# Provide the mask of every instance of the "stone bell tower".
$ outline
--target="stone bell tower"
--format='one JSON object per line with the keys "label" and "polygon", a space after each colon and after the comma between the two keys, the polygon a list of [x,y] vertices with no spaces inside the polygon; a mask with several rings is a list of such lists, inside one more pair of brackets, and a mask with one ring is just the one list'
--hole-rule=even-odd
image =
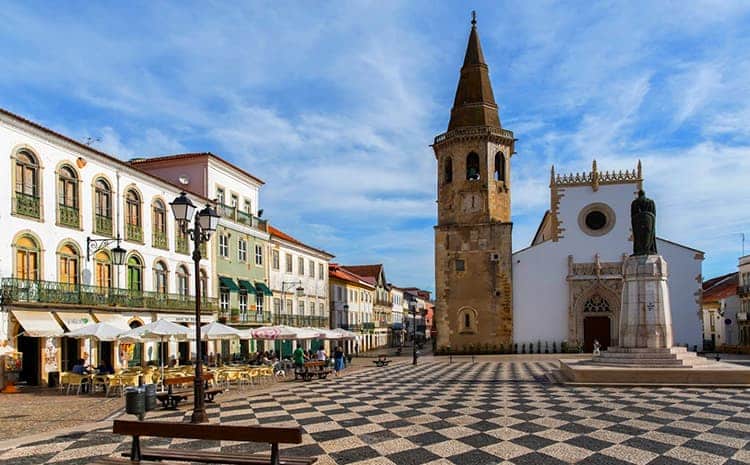
{"label": "stone bell tower", "polygon": [[435,137],[433,146],[438,166],[438,223],[435,229],[436,309],[437,348],[456,351],[476,352],[481,348],[499,349],[501,344],[507,349],[512,342],[512,293],[510,171],[515,140],[512,132],[502,128],[476,26],[476,19],[473,15],[468,43],[447,131]]}

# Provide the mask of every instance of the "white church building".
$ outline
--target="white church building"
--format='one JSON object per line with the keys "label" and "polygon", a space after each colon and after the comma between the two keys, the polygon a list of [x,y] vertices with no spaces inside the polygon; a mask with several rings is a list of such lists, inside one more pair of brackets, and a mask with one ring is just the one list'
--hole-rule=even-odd
{"label": "white church building", "polygon": [[[643,183],[640,161],[635,171],[599,172],[595,160],[591,172],[557,176],[552,166],[550,185],[550,208],[545,214],[530,246],[512,254],[513,292],[513,340],[517,343],[556,343],[582,344],[586,351],[591,352],[595,338],[605,347],[617,345],[621,292],[623,280],[622,266],[625,258],[633,252],[630,218],[630,205]],[[667,262],[674,340],[677,345],[701,346],[701,271],[704,255],[701,251],[657,237],[657,249]],[[657,210],[657,233],[659,229],[659,215]],[[658,211],[660,199],[655,199]]]}

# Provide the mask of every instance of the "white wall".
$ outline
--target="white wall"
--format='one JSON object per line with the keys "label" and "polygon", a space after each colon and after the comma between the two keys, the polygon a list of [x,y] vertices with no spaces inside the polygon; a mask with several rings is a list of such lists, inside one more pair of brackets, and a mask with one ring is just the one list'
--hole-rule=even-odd
{"label": "white wall", "polygon": [[212,199],[216,197],[217,187],[223,187],[225,194],[225,204],[230,205],[232,194],[236,194],[238,198],[238,207],[241,211],[245,211],[244,202],[247,197],[251,202],[251,213],[257,217],[259,206],[259,194],[260,184],[251,178],[241,173],[234,172],[223,164],[210,158],[208,169],[208,188],[207,197]]}
{"label": "white wall", "polygon": [[[284,285],[284,300],[293,299],[293,309],[286,308],[286,303],[284,309],[284,313],[299,315],[298,302],[301,299],[305,301],[305,315],[327,316],[329,311],[328,298],[328,266],[329,260],[319,253],[301,246],[290,243],[271,235],[271,250],[278,250],[280,266],[278,270],[273,268],[273,251],[268,257],[270,268],[270,287],[274,293],[274,298],[281,297],[282,283],[290,283],[300,281],[302,286],[305,290],[304,297],[297,297],[295,293],[296,285]],[[287,253],[292,255],[292,273],[286,273],[286,267]],[[298,263],[299,257],[303,257],[305,265],[304,274],[300,275],[298,271]],[[314,264],[314,277],[310,276],[309,269],[310,259]],[[309,304],[314,302],[315,308],[314,313],[310,312]],[[323,274],[319,273],[321,263],[323,267]],[[321,314],[320,306],[321,302],[324,306]]]}

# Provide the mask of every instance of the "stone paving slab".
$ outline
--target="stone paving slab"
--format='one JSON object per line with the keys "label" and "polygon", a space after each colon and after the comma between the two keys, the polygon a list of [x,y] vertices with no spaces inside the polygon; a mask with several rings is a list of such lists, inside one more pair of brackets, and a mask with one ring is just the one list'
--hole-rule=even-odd
{"label": "stone paving slab", "polygon": [[[618,387],[600,388],[563,386],[547,383],[545,373],[558,365],[553,361],[456,363],[450,364],[436,361],[413,366],[402,362],[387,367],[362,370],[342,378],[279,385],[263,392],[253,391],[225,397],[219,405],[208,405],[209,421],[229,424],[302,425],[304,432],[302,445],[281,446],[286,455],[318,455],[320,464],[354,465],[524,464],[711,465],[733,465],[750,462],[750,390],[726,388],[719,389]],[[111,425],[99,424],[90,430],[68,433],[0,452],[0,464],[84,464],[93,456],[117,455],[129,449],[129,439],[110,434]],[[269,449],[266,445],[209,441],[146,439],[149,444],[177,448],[255,452]],[[189,419],[189,408],[156,416],[182,421]]]}

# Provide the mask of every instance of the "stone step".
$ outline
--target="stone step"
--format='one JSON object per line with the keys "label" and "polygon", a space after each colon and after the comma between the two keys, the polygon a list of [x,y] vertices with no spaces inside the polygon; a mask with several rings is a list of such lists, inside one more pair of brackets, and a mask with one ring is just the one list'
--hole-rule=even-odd
{"label": "stone step", "polygon": [[621,353],[601,352],[600,358],[615,359],[663,359],[667,360],[672,359],[677,359],[688,358],[695,355],[691,354],[685,353],[671,354],[673,353]]}
{"label": "stone step", "polygon": [[606,352],[611,353],[667,353],[671,354],[678,353],[685,353],[689,351],[683,346],[674,346],[670,348],[626,348],[614,346],[608,348]]}
{"label": "stone step", "polygon": [[655,359],[648,359],[644,358],[632,359],[621,358],[617,359],[611,358],[595,358],[590,361],[595,364],[617,365],[638,366],[650,367],[653,366],[683,366],[691,364],[679,359],[663,359],[659,358]]}

